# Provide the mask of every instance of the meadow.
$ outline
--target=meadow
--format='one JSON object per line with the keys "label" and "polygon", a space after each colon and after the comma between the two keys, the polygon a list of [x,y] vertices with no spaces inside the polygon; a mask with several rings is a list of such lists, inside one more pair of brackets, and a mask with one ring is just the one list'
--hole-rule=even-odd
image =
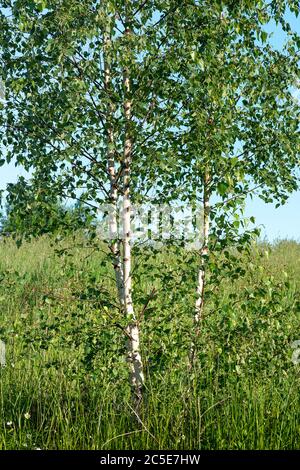
{"label": "meadow", "polygon": [[221,278],[216,265],[208,283],[207,304],[197,347],[197,359],[193,371],[189,369],[187,358],[190,348],[198,257],[195,252],[176,247],[166,247],[158,253],[144,249],[136,250],[133,268],[136,306],[142,331],[142,349],[146,364],[146,386],[143,402],[138,414],[131,402],[122,320],[118,310],[112,268],[103,251],[92,251],[67,239],[58,244],[45,236],[17,248],[13,240],[2,240],[0,246],[0,337],[6,344],[6,366],[0,369],[0,449],[294,449],[300,448],[300,366],[292,362],[292,342],[300,339],[300,245],[292,241],[280,241],[271,246],[266,243],[253,244],[248,255],[237,254],[234,270],[221,268]]}

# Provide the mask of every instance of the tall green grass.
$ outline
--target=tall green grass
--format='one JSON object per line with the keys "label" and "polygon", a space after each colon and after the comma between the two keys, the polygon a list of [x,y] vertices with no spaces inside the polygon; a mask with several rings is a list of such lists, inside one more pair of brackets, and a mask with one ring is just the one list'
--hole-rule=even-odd
{"label": "tall green grass", "polygon": [[[300,447],[300,366],[293,364],[291,342],[300,338],[299,317],[300,246],[293,242],[279,242],[272,249],[268,245],[254,246],[250,260],[241,256],[239,261],[245,272],[237,279],[225,275],[218,283],[208,287],[208,301],[198,346],[198,360],[193,370],[189,372],[187,360],[191,338],[197,259],[194,252],[166,249],[145,261],[147,255],[142,251],[135,256],[135,305],[141,320],[147,380],[143,403],[138,416],[132,406],[125,355],[125,341],[119,325],[122,321],[115,304],[116,296],[111,268],[102,252],[92,252],[86,248],[73,246],[70,255],[57,256],[49,238],[45,237],[17,248],[10,240],[0,244],[0,336],[6,343],[6,367],[0,368],[0,449],[296,449]],[[145,308],[150,292],[154,295]]]}

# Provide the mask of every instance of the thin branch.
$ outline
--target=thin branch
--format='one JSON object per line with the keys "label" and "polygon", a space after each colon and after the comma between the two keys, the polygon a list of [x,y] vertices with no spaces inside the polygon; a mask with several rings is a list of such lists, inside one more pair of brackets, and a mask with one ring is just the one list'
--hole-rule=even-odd
{"label": "thin branch", "polygon": [[157,289],[155,288],[153,288],[148,297],[140,313],[139,318],[139,322],[142,317],[143,317],[145,312],[147,309],[150,302],[153,298],[157,292]]}
{"label": "thin branch", "polygon": [[143,9],[146,4],[147,4],[148,0],[144,0],[138,8],[133,12],[132,16],[133,18]]}
{"label": "thin branch", "polygon": [[219,206],[227,204],[233,200],[234,200],[237,198],[241,197],[241,195],[243,195],[245,196],[251,193],[252,193],[264,185],[264,183],[261,183],[253,187],[246,191],[244,191],[231,197],[224,201],[222,201],[211,206],[212,208],[219,207]]}

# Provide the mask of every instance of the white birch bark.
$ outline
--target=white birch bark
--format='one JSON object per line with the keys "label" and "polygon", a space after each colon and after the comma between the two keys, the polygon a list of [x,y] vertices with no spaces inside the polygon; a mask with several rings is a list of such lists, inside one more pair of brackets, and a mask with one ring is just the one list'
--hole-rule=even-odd
{"label": "white birch bark", "polygon": [[118,223],[117,219],[118,201],[118,193],[116,181],[115,150],[114,130],[113,127],[112,120],[114,113],[114,106],[109,96],[111,88],[111,63],[110,58],[111,40],[109,28],[107,28],[104,37],[104,77],[106,96],[107,101],[108,99],[107,112],[107,133],[108,147],[107,164],[110,182],[110,202],[109,225],[110,248],[113,259],[113,263],[119,300],[121,307],[124,305],[124,292],[123,273],[121,259],[121,251],[120,242],[118,236]]}
{"label": "white birch bark", "polygon": [[202,246],[200,250],[200,268],[198,274],[197,297],[195,307],[195,316],[194,318],[196,327],[198,327],[202,319],[204,304],[204,293],[205,289],[206,273],[205,269],[207,257],[209,253],[208,248],[209,239],[210,221],[210,202],[209,191],[208,187],[210,182],[210,176],[208,171],[206,171],[204,179],[203,202],[203,239]]}
{"label": "white birch bark", "polygon": [[[209,171],[205,171],[203,191],[203,215],[202,238],[202,245],[200,249],[200,266],[198,274],[197,295],[195,306],[194,322],[195,328],[194,335],[196,340],[199,335],[201,323],[203,315],[205,295],[206,269],[206,263],[209,252],[208,244],[209,242],[210,220],[210,193],[209,189],[210,177]],[[195,342],[192,342],[190,354],[190,367],[194,365],[196,351],[195,346]]]}
{"label": "white birch bark", "polygon": [[[131,384],[136,396],[138,402],[141,400],[144,381],[143,364],[140,349],[140,334],[138,322],[134,311],[132,297],[131,251],[131,219],[132,211],[130,197],[130,176],[131,164],[133,141],[131,131],[132,103],[130,96],[131,89],[130,84],[130,76],[128,68],[124,69],[124,88],[125,92],[124,111],[126,125],[125,134],[123,170],[123,209],[122,213],[123,243],[123,268],[124,290],[124,304],[125,314],[128,320],[128,324],[126,330],[128,337],[128,359],[131,369]],[[127,28],[125,34],[130,35],[130,29]]]}

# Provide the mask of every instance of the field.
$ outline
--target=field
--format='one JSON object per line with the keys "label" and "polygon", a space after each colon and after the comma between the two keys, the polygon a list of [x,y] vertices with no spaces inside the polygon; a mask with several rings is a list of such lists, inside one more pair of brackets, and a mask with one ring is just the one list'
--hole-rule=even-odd
{"label": "field", "polygon": [[[6,366],[0,369],[0,449],[300,449],[300,366],[292,362],[292,342],[300,339],[300,245],[291,241],[281,241],[271,247],[265,243],[253,246],[249,255],[238,255],[238,273],[222,269],[222,278],[212,277],[208,289],[208,300],[197,346],[197,361],[193,370],[189,370],[187,361],[191,339],[195,285],[198,259],[195,252],[169,247],[149,257],[146,248],[135,254],[134,276],[135,300],[142,330],[142,347],[147,366],[144,400],[138,414],[133,408],[128,383],[122,320],[118,312],[112,271],[102,251],[97,252],[75,245],[59,256],[49,238],[43,237],[38,240],[25,243],[18,249],[11,240],[2,241],[0,247],[0,337],[6,344]],[[61,247],[72,246],[73,240],[62,241]]]}

